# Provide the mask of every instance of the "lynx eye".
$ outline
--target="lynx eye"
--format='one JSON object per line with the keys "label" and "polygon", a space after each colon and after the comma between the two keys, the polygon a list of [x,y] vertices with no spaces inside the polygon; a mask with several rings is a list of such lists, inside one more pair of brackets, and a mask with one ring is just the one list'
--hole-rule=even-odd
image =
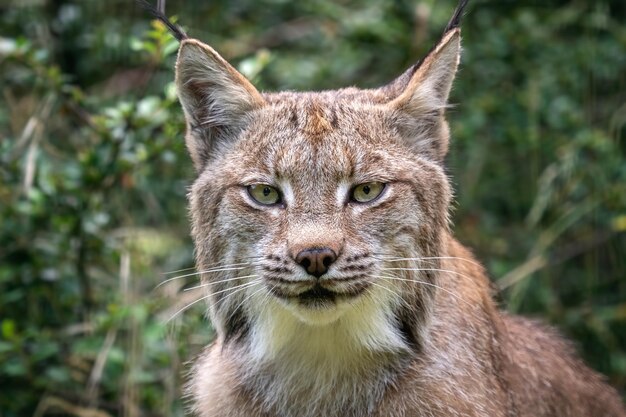
{"label": "lynx eye", "polygon": [[355,187],[352,192],[351,199],[359,203],[365,203],[370,202],[374,200],[380,196],[385,187],[385,184],[378,182],[370,182],[368,183],[360,184]]}
{"label": "lynx eye", "polygon": [[254,200],[260,204],[265,205],[271,205],[276,204],[281,202],[280,194],[277,189],[271,186],[264,184],[255,184],[247,187],[248,193]]}

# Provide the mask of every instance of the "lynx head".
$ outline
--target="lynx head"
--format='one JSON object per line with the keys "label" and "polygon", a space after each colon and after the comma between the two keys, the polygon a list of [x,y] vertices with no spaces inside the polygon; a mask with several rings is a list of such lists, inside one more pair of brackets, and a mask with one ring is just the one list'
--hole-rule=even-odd
{"label": "lynx head", "polygon": [[[226,344],[256,337],[255,346],[264,346],[261,355],[273,356],[314,332],[330,332],[354,348],[377,351],[409,349],[418,342],[427,319],[443,238],[448,228],[448,207],[452,195],[443,164],[448,146],[449,129],[445,119],[446,104],[460,57],[460,18],[463,1],[438,43],[426,57],[388,85],[370,90],[350,88],[333,91],[262,93],[210,47],[197,40],[183,39],[178,57],[175,79],[187,123],[187,146],[198,174],[189,195],[197,264],[210,291],[210,315],[220,338]],[[311,346],[322,343],[314,338],[305,342]]]}

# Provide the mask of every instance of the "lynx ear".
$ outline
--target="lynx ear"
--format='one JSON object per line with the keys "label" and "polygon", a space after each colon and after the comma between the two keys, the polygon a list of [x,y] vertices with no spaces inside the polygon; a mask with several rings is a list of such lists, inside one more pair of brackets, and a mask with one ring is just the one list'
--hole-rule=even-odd
{"label": "lynx ear", "polygon": [[261,95],[249,81],[208,45],[193,39],[184,39],[181,44],[176,65],[176,85],[187,123],[186,145],[197,170],[201,170],[217,146],[236,139],[237,135],[247,124],[250,112],[263,106],[265,102]]}
{"label": "lynx ear", "polygon": [[446,28],[440,41],[423,60],[412,67],[384,89],[385,93],[394,98],[388,103],[396,113],[398,130],[410,146],[420,153],[437,161],[442,161],[447,153],[449,137],[449,130],[445,117],[445,110],[448,105],[448,98],[460,59],[461,48],[460,39],[460,21],[469,0],[460,0],[456,9]]}
{"label": "lynx ear", "polygon": [[449,131],[445,116],[448,98],[460,59],[460,28],[455,28],[446,32],[440,41],[426,57],[386,88],[396,97],[388,103],[396,112],[398,130],[410,146],[418,152],[438,161],[444,160],[448,147]]}

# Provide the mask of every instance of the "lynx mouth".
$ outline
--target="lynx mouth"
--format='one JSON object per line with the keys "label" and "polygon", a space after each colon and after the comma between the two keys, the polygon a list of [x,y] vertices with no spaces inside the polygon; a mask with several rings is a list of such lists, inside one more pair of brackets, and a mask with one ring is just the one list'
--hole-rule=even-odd
{"label": "lynx mouth", "polygon": [[322,287],[317,283],[313,288],[297,295],[295,297],[300,304],[305,306],[312,307],[323,307],[329,304],[336,304],[338,294]]}
{"label": "lynx mouth", "polygon": [[288,293],[276,287],[271,288],[270,291],[279,298],[292,301],[302,306],[310,308],[321,308],[333,306],[340,301],[347,300],[358,297],[369,287],[369,283],[364,283],[357,285],[353,285],[349,290],[340,292],[331,290],[322,286],[318,282],[314,286],[300,293]]}

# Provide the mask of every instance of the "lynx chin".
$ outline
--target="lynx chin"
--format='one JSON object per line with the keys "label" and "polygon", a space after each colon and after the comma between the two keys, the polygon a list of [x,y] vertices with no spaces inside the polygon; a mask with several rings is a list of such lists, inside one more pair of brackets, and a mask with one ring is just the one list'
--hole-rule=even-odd
{"label": "lynx chin", "polygon": [[187,124],[186,143],[198,175],[188,195],[198,271],[202,271],[211,319],[218,337],[196,360],[188,387],[194,415],[201,417],[456,417],[626,416],[619,394],[577,358],[571,346],[547,326],[498,310],[482,265],[451,234],[449,211],[453,191],[443,165],[450,141],[445,109],[461,55],[460,19],[467,1],[462,0],[432,52],[389,84],[376,89],[347,88],[333,91],[261,93],[211,47],[188,36],[156,11],[181,42],[176,68],[176,83]]}

